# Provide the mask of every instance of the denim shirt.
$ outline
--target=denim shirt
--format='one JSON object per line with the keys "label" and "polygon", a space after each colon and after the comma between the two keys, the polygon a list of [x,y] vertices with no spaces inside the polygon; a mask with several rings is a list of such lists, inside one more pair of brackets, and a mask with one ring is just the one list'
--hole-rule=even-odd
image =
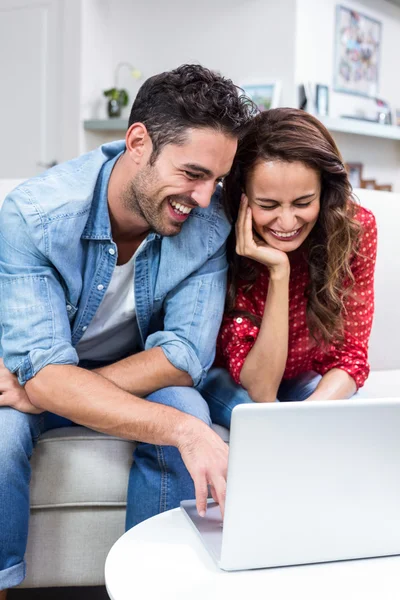
{"label": "denim shirt", "polygon": [[[48,364],[78,364],[79,359],[75,348],[97,310],[109,284],[117,259],[117,247],[112,238],[107,199],[107,185],[113,164],[125,147],[124,141],[117,141],[60,165],[20,185],[6,197],[0,213],[0,299],[1,349],[6,367],[17,376],[22,386]],[[207,209],[194,208],[177,236],[165,237],[150,232],[136,255],[134,281],[136,313],[141,339],[141,349],[161,347],[166,357],[175,367],[188,373],[196,386],[201,383],[214,359],[216,338],[222,317],[226,288],[226,271],[225,242],[230,228],[221,204],[221,191],[218,187]]]}

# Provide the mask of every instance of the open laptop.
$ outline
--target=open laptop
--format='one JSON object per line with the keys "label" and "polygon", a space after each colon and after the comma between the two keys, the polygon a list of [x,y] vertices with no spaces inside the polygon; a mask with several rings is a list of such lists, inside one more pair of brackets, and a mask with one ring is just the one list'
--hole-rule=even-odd
{"label": "open laptop", "polygon": [[219,507],[210,500],[206,517],[198,517],[194,501],[184,501],[180,505],[220,568],[227,571],[383,556],[400,554],[400,399],[383,399],[369,400],[353,399],[349,400],[240,405],[234,409],[232,418],[226,502],[223,529]]}

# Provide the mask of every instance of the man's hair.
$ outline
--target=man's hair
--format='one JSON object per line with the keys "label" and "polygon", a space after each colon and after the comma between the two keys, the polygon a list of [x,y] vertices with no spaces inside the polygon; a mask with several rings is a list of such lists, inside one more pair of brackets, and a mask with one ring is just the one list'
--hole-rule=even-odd
{"label": "man's hair", "polygon": [[234,137],[239,137],[245,125],[256,111],[255,106],[232,81],[200,65],[182,65],[176,69],[156,75],[146,80],[139,90],[131,110],[128,128],[134,123],[141,122],[146,126],[153,145],[153,151],[149,163],[154,164],[163,146],[172,143],[180,145],[185,142],[187,130],[191,128],[211,128]]}

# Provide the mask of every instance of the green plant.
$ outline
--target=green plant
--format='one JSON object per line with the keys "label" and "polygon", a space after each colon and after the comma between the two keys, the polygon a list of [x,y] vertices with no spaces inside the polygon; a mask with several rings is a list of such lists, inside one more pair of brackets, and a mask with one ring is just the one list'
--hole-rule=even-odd
{"label": "green plant", "polygon": [[127,105],[129,101],[129,97],[128,92],[124,89],[118,89],[114,87],[103,92],[103,95],[111,100],[115,100],[122,107],[128,106]]}

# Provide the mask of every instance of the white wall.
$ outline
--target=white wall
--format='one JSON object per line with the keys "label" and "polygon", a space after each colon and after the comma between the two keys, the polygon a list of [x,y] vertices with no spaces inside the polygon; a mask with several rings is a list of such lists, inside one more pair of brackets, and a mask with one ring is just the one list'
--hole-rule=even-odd
{"label": "white wall", "polygon": [[[296,0],[284,0],[280,2],[269,0],[204,0],[198,3],[179,0],[170,3],[157,0],[137,1],[123,0],[87,0],[91,9],[83,20],[88,40],[84,35],[85,53],[83,72],[85,118],[100,118],[105,116],[106,101],[101,98],[101,90],[113,84],[115,66],[120,62],[129,62],[142,71],[144,79],[156,73],[174,68],[186,62],[196,62],[216,70],[238,83],[248,77],[262,77],[282,80],[282,102],[287,105],[296,103],[296,96],[294,83],[295,67],[295,48]],[[119,85],[126,88],[133,99],[141,82],[133,81],[128,69],[120,69]],[[92,146],[98,136],[86,137],[87,145]],[[129,110],[128,106],[122,115],[128,118]],[[109,134],[102,139],[112,139],[116,135]]]}
{"label": "white wall", "polygon": [[[114,43],[113,36],[110,32],[111,6],[110,0],[81,0],[81,38],[82,36],[80,81],[81,93],[81,123],[86,119],[97,118],[106,118],[106,99],[102,96],[103,91],[113,86],[112,70],[113,66],[112,48]],[[104,141],[98,135],[94,135],[81,129],[81,152],[94,148]]]}
{"label": "white wall", "polygon": [[[253,76],[282,80],[282,105],[297,106],[297,84],[306,80],[329,85],[330,91],[330,116],[355,112],[357,107],[374,106],[372,102],[360,97],[332,92],[333,76],[335,21],[335,6],[340,0],[203,0],[199,3],[177,0],[171,3],[154,0],[84,0],[82,23],[82,118],[106,118],[106,99],[102,97],[102,91],[114,84],[114,69],[119,62],[129,62],[142,71],[144,79],[156,73],[173,68],[185,62],[198,62],[220,71],[238,83]],[[397,75],[398,50],[400,41],[400,8],[390,4],[385,0],[364,0],[360,2],[343,0],[342,3],[381,21],[383,37],[381,64],[380,95],[400,107],[400,79]],[[345,134],[334,134],[346,162],[365,163],[364,178],[376,178],[379,183],[393,183],[400,192],[400,142]],[[82,137],[82,152],[95,147],[100,143],[124,136],[122,132],[94,134],[86,132]],[[118,85],[127,88],[131,97],[130,104],[142,82],[133,80],[127,68],[121,68]],[[122,114],[126,119],[129,114],[129,105]]]}
{"label": "white wall", "polygon": [[[362,97],[333,91],[334,53],[336,5],[340,3],[370,16],[382,22],[382,49],[380,67],[379,97],[387,100],[394,107],[400,108],[400,77],[398,77],[398,60],[400,45],[400,8],[384,0],[364,0],[360,2],[345,0],[297,0],[296,75],[297,84],[307,81],[328,85],[330,90],[329,107],[330,116],[339,116],[343,114],[355,114],[357,110],[375,111],[375,102]],[[334,136],[346,161],[351,162],[361,162],[365,164],[365,178],[376,178],[379,183],[391,183],[395,185],[396,190],[400,192],[400,142],[347,134],[335,134]]]}
{"label": "white wall", "polygon": [[81,10],[81,0],[68,0],[62,3],[63,12],[62,16],[63,28],[63,48],[61,70],[63,75],[62,80],[62,95],[60,111],[62,128],[61,133],[62,146],[60,160],[67,160],[76,156],[81,151],[81,83],[80,79],[82,47]]}
{"label": "white wall", "polygon": [[[283,100],[287,105],[294,101],[295,40],[293,34],[296,22],[296,0],[277,2],[270,0],[204,0],[197,2],[182,0],[162,3],[158,0],[148,0],[144,2],[131,2],[127,0],[113,0],[109,33],[112,40],[113,63],[128,60],[141,68],[146,76],[173,68],[185,62],[199,62],[239,82],[246,77],[254,76],[283,79]],[[129,80],[129,74],[125,73],[125,84],[133,87]]]}

